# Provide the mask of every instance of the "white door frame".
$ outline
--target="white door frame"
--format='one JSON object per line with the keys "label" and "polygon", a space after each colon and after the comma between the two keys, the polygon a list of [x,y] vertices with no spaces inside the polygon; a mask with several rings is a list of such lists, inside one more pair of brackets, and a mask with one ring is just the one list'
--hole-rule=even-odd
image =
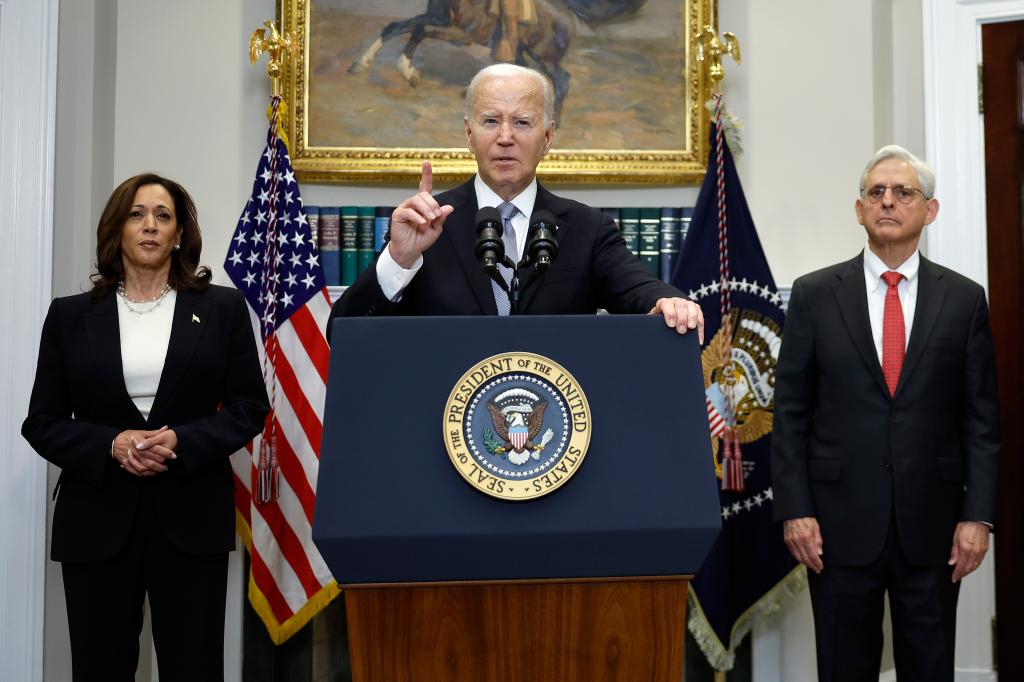
{"label": "white door frame", "polygon": [[0,624],[0,679],[36,682],[43,680],[43,622],[46,513],[46,465],[19,435],[33,381],[40,329],[51,297],[53,188],[56,105],[56,73],[58,0],[0,0],[0,246],[0,377],[0,508]]}
{"label": "white door frame", "polygon": [[[1024,0],[924,0],[922,5],[923,33],[926,156],[936,173],[941,207],[937,220],[926,231],[925,249],[928,257],[988,287],[986,189],[984,135],[984,120],[978,109],[978,64],[982,63],[981,25],[1024,18]],[[979,571],[965,580],[960,594],[957,630],[957,680],[996,680],[992,659],[991,620],[995,614],[994,556],[992,549]]]}

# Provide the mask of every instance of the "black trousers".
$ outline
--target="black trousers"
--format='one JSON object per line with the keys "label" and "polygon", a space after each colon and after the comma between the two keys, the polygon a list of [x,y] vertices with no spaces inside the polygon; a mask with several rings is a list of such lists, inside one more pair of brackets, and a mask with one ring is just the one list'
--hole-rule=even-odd
{"label": "black trousers", "polygon": [[826,562],[821,574],[807,572],[815,626],[818,678],[822,682],[878,682],[883,640],[884,595],[888,592],[892,625],[893,647],[898,682],[953,682],[956,608],[960,583],[951,583],[952,566],[917,566],[909,563],[903,553],[894,524],[890,525],[883,553],[874,563],[860,567],[831,566]]}
{"label": "black trousers", "polygon": [[195,681],[223,681],[223,638],[227,574],[227,554],[189,555],[168,544],[150,502],[144,501],[140,504],[129,541],[119,553],[109,560],[93,563],[62,563],[71,645],[73,678],[75,682],[134,682],[139,654],[139,638],[143,622],[144,598],[148,593],[160,682]]}

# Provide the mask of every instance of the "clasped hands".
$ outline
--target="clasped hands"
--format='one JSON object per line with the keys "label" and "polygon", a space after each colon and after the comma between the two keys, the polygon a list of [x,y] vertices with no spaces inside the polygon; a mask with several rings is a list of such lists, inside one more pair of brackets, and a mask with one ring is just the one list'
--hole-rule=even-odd
{"label": "clasped hands", "polygon": [[[979,567],[988,549],[990,529],[986,524],[972,521],[962,521],[957,524],[954,534],[948,565],[953,567],[951,579],[955,583],[968,575]],[[783,528],[784,540],[792,555],[797,561],[817,573],[821,573],[824,567],[822,558],[823,552],[823,542],[818,521],[813,517],[802,517],[784,521]]]}
{"label": "clasped hands", "polygon": [[175,432],[165,425],[156,430],[126,430],[117,435],[112,444],[111,455],[125,471],[137,476],[151,476],[167,471],[166,462],[177,458],[175,451],[178,444]]}

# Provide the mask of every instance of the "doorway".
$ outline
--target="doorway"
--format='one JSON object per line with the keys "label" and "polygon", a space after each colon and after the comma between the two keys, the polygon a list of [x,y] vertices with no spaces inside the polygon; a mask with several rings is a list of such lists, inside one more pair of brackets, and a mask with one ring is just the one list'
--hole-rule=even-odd
{"label": "doorway", "polygon": [[982,74],[983,90],[989,298],[991,321],[995,344],[1000,400],[1003,449],[999,473],[1000,493],[995,540],[996,623],[994,662],[1002,679],[1024,679],[1024,659],[1016,649],[1024,639],[1024,584],[1019,580],[1024,570],[1024,544],[1020,540],[1024,525],[1024,507],[1019,500],[1024,490],[1024,468],[1021,463],[1024,452],[1020,426],[1024,421],[1024,365],[1020,356],[1024,345],[1024,189],[1024,20],[982,25]]}

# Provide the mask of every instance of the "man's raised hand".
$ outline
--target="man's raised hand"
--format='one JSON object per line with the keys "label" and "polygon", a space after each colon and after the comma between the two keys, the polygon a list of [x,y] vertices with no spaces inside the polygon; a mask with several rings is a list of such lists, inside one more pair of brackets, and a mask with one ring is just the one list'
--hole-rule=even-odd
{"label": "man's raised hand", "polygon": [[440,235],[444,222],[455,209],[450,205],[440,206],[432,195],[432,168],[428,161],[424,160],[418,193],[404,200],[394,211],[391,218],[389,252],[392,258],[402,268],[409,269],[414,266],[422,253],[432,246]]}

